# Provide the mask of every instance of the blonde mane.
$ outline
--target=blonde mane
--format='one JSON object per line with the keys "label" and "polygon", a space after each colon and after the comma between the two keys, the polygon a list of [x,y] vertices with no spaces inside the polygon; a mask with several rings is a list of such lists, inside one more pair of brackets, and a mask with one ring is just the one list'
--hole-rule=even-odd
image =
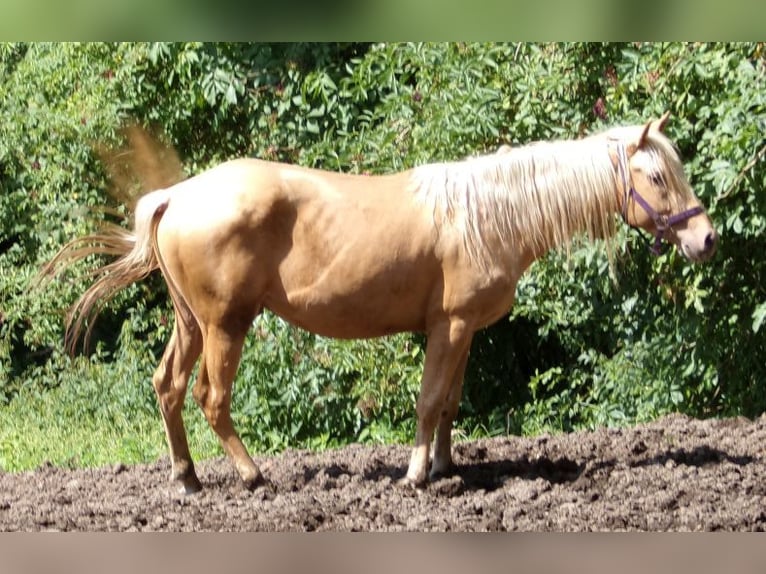
{"label": "blonde mane", "polygon": [[[412,179],[415,198],[433,212],[434,222],[441,231],[449,229],[460,235],[469,258],[486,268],[492,263],[489,259],[495,251],[487,248],[487,243],[496,240],[539,254],[561,245],[567,246],[570,239],[583,231],[589,239],[613,237],[615,229],[615,214],[619,213],[618,176],[609,154],[609,146],[636,140],[641,127],[615,129],[580,140],[533,143],[523,147],[507,148],[504,152],[452,162],[423,165],[414,169]],[[681,192],[680,199],[692,193],[672,143],[660,134],[651,134],[647,148],[652,163],[659,172],[672,179],[668,185]]]}
{"label": "blonde mane", "polygon": [[494,251],[486,248],[486,242],[495,239],[540,253],[567,242],[576,233],[584,231],[591,238],[610,237],[614,232],[614,213],[618,212],[615,171],[604,139],[595,137],[577,141],[542,142],[510,149],[504,153],[472,158],[463,161],[425,165],[415,169],[413,175],[416,198],[434,212],[434,221],[439,229],[449,226],[462,236],[468,257],[486,267],[490,262],[485,259]]}

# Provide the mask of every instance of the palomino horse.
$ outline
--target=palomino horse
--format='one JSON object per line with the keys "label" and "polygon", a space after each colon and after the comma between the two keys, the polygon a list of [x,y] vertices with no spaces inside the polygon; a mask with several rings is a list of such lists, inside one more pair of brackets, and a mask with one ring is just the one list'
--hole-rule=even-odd
{"label": "palomino horse", "polygon": [[160,268],[175,308],[175,328],[153,380],[164,422],[172,463],[172,477],[186,493],[201,489],[190,455],[181,414],[189,379],[197,358],[201,356],[198,378],[192,392],[246,485],[251,488],[265,480],[233,427],[230,415],[231,392],[246,333],[261,310],[268,309],[293,324],[326,337],[367,338],[405,331],[424,332],[428,339],[417,410],[417,432],[404,483],[422,487],[428,482],[431,441],[436,433],[430,475],[442,474],[451,468],[451,430],[461,397],[463,377],[473,333],[502,317],[513,304],[517,280],[533,261],[581,231],[595,239],[613,235],[616,216],[675,245],[688,260],[702,261],[714,254],[717,235],[688,182],[675,149],[662,132],[667,115],[643,126],[617,128],[576,141],[540,142],[458,162],[425,165],[399,173],[379,176],[348,175],[252,159],[232,160],[177,184],[146,194],[137,202],[133,232],[117,227],[74,241],[51,263],[71,262],[93,252],[120,256],[99,270],[99,278],[76,303],[67,325],[76,338],[85,318],[115,291]]}

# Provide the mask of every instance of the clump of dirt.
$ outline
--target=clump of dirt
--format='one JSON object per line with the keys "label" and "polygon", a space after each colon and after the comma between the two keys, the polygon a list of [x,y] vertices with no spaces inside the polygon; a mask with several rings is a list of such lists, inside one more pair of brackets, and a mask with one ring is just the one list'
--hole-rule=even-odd
{"label": "clump of dirt", "polygon": [[766,526],[766,414],[753,422],[746,419],[700,420],[674,415],[634,428],[600,430],[552,436],[496,438],[460,443],[455,448],[456,473],[433,482],[425,490],[412,490],[396,484],[406,471],[410,449],[405,446],[355,446],[319,453],[296,451],[256,459],[274,487],[245,491],[227,459],[208,460],[196,465],[205,489],[192,497],[178,494],[168,481],[170,467],[167,460],[145,465],[69,470],[46,465],[30,473],[0,473],[0,530],[217,531],[441,531],[736,530],[763,531]]}

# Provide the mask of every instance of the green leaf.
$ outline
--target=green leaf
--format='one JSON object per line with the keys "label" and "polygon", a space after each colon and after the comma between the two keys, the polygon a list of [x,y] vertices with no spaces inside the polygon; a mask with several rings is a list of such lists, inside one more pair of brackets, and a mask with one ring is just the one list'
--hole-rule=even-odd
{"label": "green leaf", "polygon": [[233,84],[229,84],[225,94],[225,100],[228,104],[235,105],[237,102],[237,95],[235,87]]}
{"label": "green leaf", "polygon": [[759,331],[761,326],[766,318],[766,300],[757,306],[754,311],[752,315],[753,320],[752,327],[753,332],[756,333]]}

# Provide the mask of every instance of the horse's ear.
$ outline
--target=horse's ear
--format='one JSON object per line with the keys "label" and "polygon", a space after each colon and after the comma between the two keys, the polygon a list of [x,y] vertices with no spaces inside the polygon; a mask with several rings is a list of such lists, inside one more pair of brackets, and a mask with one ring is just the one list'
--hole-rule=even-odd
{"label": "horse's ear", "polygon": [[633,142],[627,145],[626,150],[628,157],[632,156],[636,151],[644,147],[647,141],[648,133],[652,126],[652,121],[645,123],[640,136],[637,142]]}
{"label": "horse's ear", "polygon": [[653,128],[658,131],[663,132],[666,125],[670,116],[670,111],[668,110],[662,115],[660,119],[656,120],[653,124]]}

